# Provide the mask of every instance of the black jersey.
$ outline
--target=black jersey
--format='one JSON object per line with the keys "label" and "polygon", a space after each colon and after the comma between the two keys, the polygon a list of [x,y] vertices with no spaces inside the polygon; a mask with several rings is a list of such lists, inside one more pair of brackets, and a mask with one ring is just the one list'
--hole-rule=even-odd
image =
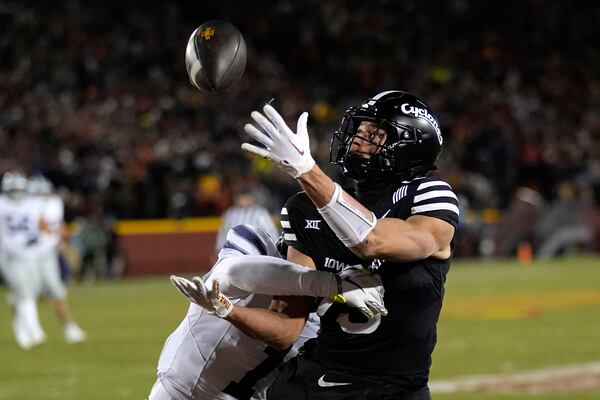
{"label": "black jersey", "polygon": [[[436,341],[436,325],[441,308],[444,291],[444,283],[451,261],[429,258],[421,261],[401,263],[382,260],[368,260],[360,259],[344,246],[320,215],[312,202],[303,191],[289,198],[281,214],[281,222],[286,243],[312,258],[318,270],[338,272],[347,265],[360,264],[380,275],[385,290],[384,301],[389,313],[386,317],[378,317],[368,321],[355,310],[338,303],[334,304],[321,319],[321,329],[317,339],[315,354],[317,361],[327,369],[401,385],[408,389],[422,387],[427,383],[432,354]],[[405,220],[414,214],[439,218],[456,227],[458,222],[458,201],[450,186],[437,178],[427,177],[385,188],[377,201],[369,207],[378,218],[397,218]]]}

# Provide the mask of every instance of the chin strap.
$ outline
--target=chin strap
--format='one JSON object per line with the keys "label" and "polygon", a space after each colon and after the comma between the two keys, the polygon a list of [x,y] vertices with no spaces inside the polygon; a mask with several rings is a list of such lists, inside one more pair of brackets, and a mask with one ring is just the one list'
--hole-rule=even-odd
{"label": "chin strap", "polygon": [[346,247],[354,247],[362,242],[377,223],[377,219],[373,212],[367,209],[348,194],[342,190],[338,184],[335,184],[335,189],[332,197],[328,204],[318,210],[329,226]]}

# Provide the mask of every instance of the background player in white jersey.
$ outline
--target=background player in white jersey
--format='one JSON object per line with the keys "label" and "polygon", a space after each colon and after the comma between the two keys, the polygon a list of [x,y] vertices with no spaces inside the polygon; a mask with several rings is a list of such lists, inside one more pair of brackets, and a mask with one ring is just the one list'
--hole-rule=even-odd
{"label": "background player in white jersey", "polygon": [[0,199],[0,271],[10,291],[10,301],[14,308],[13,331],[18,344],[24,349],[28,349],[44,341],[45,335],[39,322],[36,300],[37,290],[35,282],[37,277],[35,266],[36,256],[36,250],[35,246],[38,240],[38,234],[39,208],[33,206],[31,200],[26,196],[27,180],[20,172],[6,172],[2,178],[2,190],[3,194]]}
{"label": "background player in white jersey", "polygon": [[59,255],[59,248],[63,243],[64,221],[64,204],[60,196],[53,193],[53,187],[51,182],[41,175],[37,175],[30,178],[28,184],[28,192],[31,197],[31,202],[34,207],[38,208],[40,217],[40,230],[37,242],[34,246],[37,252],[35,263],[37,281],[38,296],[46,296],[52,300],[57,318],[62,325],[65,340],[70,343],[77,343],[85,340],[86,334],[73,319],[66,300],[67,294],[66,288],[60,276]]}
{"label": "background player in white jersey", "polygon": [[[282,259],[273,241],[264,230],[249,225],[239,225],[230,230],[217,262],[203,278],[194,278],[194,283],[179,277],[171,277],[173,284],[192,301],[187,314],[177,329],[169,336],[161,353],[158,365],[158,378],[148,400],[251,399],[264,383],[264,379],[287,357],[296,353],[289,347],[271,347],[245,334],[224,320],[235,304],[266,310],[272,299],[272,295],[283,294],[335,298],[361,310],[367,316],[373,318],[376,313],[386,314],[379,278],[362,270],[350,268],[341,277],[327,272],[311,271]],[[307,339],[315,336],[317,329],[314,320],[310,320],[294,347],[299,347]],[[214,289],[209,292],[204,283]]]}
{"label": "background player in white jersey", "polygon": [[234,204],[226,210],[221,217],[221,225],[217,233],[215,249],[215,255],[221,250],[226,240],[226,237],[230,229],[238,225],[247,224],[255,226],[265,230],[271,237],[278,237],[277,229],[267,209],[258,204],[254,195],[250,189],[246,188],[241,188],[234,193]]}

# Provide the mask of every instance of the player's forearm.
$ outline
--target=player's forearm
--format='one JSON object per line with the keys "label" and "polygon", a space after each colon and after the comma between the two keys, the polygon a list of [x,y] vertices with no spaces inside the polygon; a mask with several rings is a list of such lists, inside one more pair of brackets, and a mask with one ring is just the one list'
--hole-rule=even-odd
{"label": "player's forearm", "polygon": [[330,201],[335,189],[334,183],[316,164],[310,171],[305,174],[300,176],[297,180],[302,188],[317,207],[322,207]]}
{"label": "player's forearm", "polygon": [[306,320],[301,318],[291,318],[284,314],[278,313],[263,309],[234,306],[233,310],[225,319],[249,336],[277,349],[285,349],[289,347],[297,340]]}
{"label": "player's forearm", "polygon": [[224,271],[218,271],[221,276],[221,284],[225,293],[233,293],[236,288],[249,293],[272,295],[303,295],[315,297],[332,297],[337,291],[337,283],[333,274],[321,271],[315,271],[279,258],[264,256],[243,256],[229,262],[218,265],[218,270],[223,267]]}

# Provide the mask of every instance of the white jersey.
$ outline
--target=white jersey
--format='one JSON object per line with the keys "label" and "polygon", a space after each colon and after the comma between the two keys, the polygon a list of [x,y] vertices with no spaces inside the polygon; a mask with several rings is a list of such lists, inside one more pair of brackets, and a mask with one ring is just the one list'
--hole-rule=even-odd
{"label": "white jersey", "polygon": [[[165,344],[158,363],[158,377],[165,390],[173,399],[180,400],[221,399],[250,399],[254,391],[261,388],[260,380],[272,371],[288,356],[295,355],[297,349],[308,339],[316,336],[318,324],[314,318],[310,319],[299,340],[292,349],[283,351],[270,348],[262,342],[251,338],[225,320],[211,315],[204,309],[195,304],[191,304],[185,317],[177,329],[170,335]],[[228,277],[233,267],[239,268],[247,256],[260,255],[279,256],[273,242],[257,236],[255,231],[243,226],[233,228],[229,234],[216,264],[204,277],[205,284],[210,288],[214,279],[220,279],[222,292],[235,304],[248,307],[267,309],[272,299],[271,295],[254,294],[231,283]]]}
{"label": "white jersey", "polygon": [[3,257],[14,258],[28,258],[36,256],[37,246],[40,240],[39,233],[39,223],[41,212],[35,200],[29,197],[25,197],[19,200],[15,200],[7,196],[0,196],[0,253]]}
{"label": "white jersey", "polygon": [[61,232],[64,215],[64,201],[57,195],[53,195],[43,196],[35,196],[32,200],[33,205],[39,208],[39,213],[46,223],[49,230],[47,231],[40,231],[37,247],[42,254],[47,254],[45,253],[56,251],[61,239]]}
{"label": "white jersey", "polygon": [[267,209],[258,205],[252,205],[247,207],[232,206],[224,212],[221,218],[221,225],[217,235],[215,247],[217,252],[220,251],[226,240],[227,235],[231,228],[238,225],[246,224],[261,228],[267,232],[272,238],[276,238],[279,234]]}

